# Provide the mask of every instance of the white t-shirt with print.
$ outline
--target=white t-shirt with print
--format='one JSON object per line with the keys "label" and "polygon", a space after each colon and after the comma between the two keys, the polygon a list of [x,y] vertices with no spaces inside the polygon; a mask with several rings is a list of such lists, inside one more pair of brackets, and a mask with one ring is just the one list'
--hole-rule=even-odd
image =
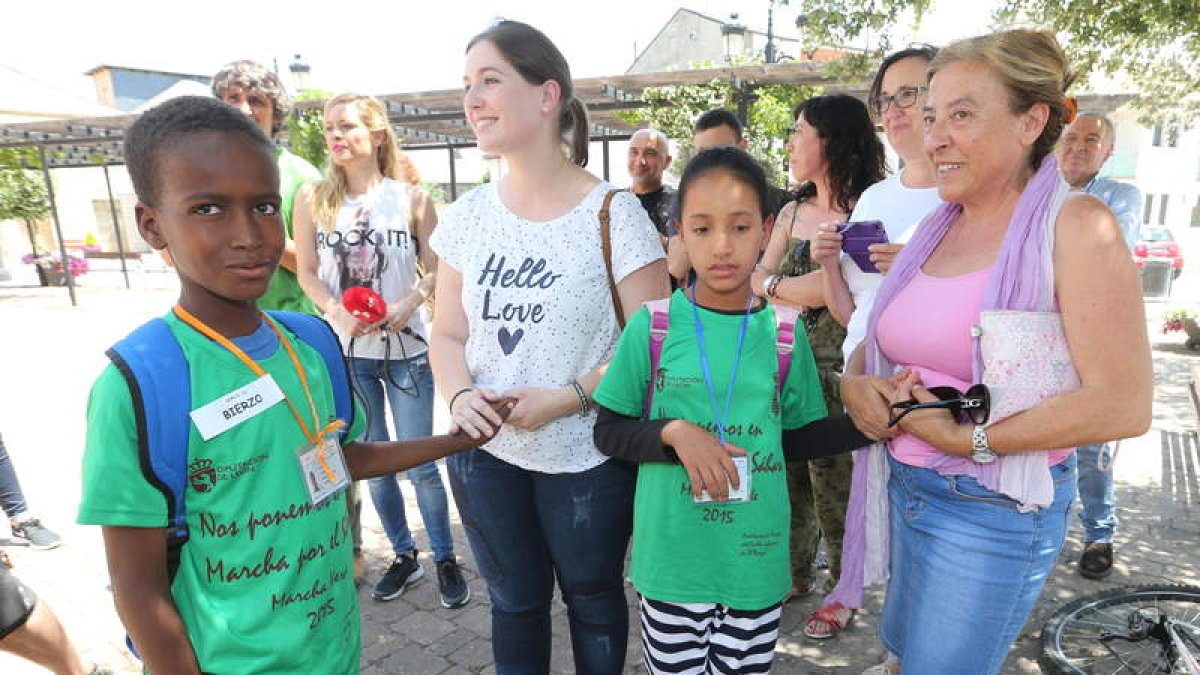
{"label": "white t-shirt with print", "polygon": [[[615,186],[602,181],[577,206],[561,217],[548,221],[530,221],[513,214],[500,200],[495,183],[484,184],[463,196],[446,212],[430,241],[435,254],[462,275],[462,302],[470,330],[465,345],[466,364],[475,385],[502,393],[518,386],[557,387],[567,385],[611,358],[619,333],[605,271],[598,217],[604,195]],[[595,413],[566,415],[530,433],[507,425],[484,448],[499,459],[526,469],[549,473],[573,473],[591,469],[606,460],[591,440]],[[614,276],[617,281],[665,256],[656,230],[635,195],[622,191],[613,197],[610,209]]]}
{"label": "white t-shirt with print", "polygon": [[[902,172],[869,187],[860,197],[851,215],[851,221],[882,220],[890,242],[906,244],[916,227],[927,214],[942,203],[936,188],[908,188],[901,183]],[[841,270],[856,304],[847,326],[847,336],[843,344],[843,354],[847,363],[852,352],[865,337],[870,312],[883,275],[863,272],[849,256],[843,253],[840,262]]]}

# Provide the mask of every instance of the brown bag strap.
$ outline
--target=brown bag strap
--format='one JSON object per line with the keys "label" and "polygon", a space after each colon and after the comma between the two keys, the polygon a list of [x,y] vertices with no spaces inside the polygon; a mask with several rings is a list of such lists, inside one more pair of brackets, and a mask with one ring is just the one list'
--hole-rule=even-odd
{"label": "brown bag strap", "polygon": [[619,328],[623,330],[625,323],[625,318],[618,292],[613,271],[613,263],[610,218],[610,208],[613,197],[624,190],[617,189],[609,191],[605,196],[598,216],[606,274],[612,303]]}

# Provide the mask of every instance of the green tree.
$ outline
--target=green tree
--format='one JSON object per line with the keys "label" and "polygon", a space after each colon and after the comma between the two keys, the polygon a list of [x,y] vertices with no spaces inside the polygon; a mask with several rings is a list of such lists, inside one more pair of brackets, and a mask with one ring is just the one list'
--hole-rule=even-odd
{"label": "green tree", "polygon": [[[292,152],[306,160],[319,169],[323,169],[327,159],[327,149],[324,138],[323,110],[319,108],[311,108],[303,110],[294,110],[287,120],[287,137]],[[311,89],[305,89],[296,94],[294,101],[319,100],[329,99],[332,95],[328,92]]]}
{"label": "green tree", "polygon": [[36,250],[36,241],[33,231],[33,221],[46,216],[51,208],[47,191],[41,176],[25,167],[38,165],[36,153],[30,148],[0,148],[0,221],[12,219],[24,221],[35,254],[40,252]]}
{"label": "green tree", "polygon": [[[1179,121],[1190,124],[1200,118],[1200,8],[1194,0],[993,0],[997,6],[992,18],[996,26],[1039,25],[1057,33],[1079,75],[1077,89],[1093,74],[1124,75],[1136,94],[1133,104],[1142,114],[1143,122]],[[797,4],[804,12],[803,36],[806,50],[820,46],[852,44],[869,35],[873,46],[866,50],[853,50],[833,66],[836,75],[867,77],[885,54],[894,49],[890,35],[898,24],[911,18],[918,25],[931,7],[931,0],[805,0]],[[948,35],[947,39],[968,36]]]}
{"label": "green tree", "polygon": [[[776,85],[760,86],[745,84],[739,87],[728,81],[714,79],[708,83],[646,88],[641,95],[646,107],[619,113],[620,118],[632,125],[646,125],[662,131],[677,142],[677,150],[669,172],[678,177],[694,153],[691,142],[695,120],[706,111],[720,107],[736,111],[744,96],[748,101],[748,114],[745,135],[749,141],[749,151],[763,164],[773,185],[786,185],[788,180],[786,168],[787,154],[783,147],[788,129],[793,122],[792,111],[801,100],[819,93],[818,89],[805,86]],[[712,68],[712,63],[692,65],[696,68]],[[747,65],[752,62],[740,63],[736,65]]]}

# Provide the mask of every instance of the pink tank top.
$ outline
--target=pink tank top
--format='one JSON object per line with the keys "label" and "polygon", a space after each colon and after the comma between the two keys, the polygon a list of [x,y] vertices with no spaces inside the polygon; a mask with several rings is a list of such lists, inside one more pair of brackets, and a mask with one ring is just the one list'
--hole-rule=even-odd
{"label": "pink tank top", "polygon": [[[943,278],[930,276],[919,270],[907,286],[898,292],[879,318],[876,333],[881,350],[888,359],[899,366],[909,367],[918,373],[924,386],[951,386],[963,391],[972,384],[972,345],[971,328],[978,323],[984,289],[990,278],[990,267],[960,276]],[[901,434],[889,442],[890,451],[897,460],[913,466],[928,467],[934,459],[942,454],[927,443],[908,434]]]}

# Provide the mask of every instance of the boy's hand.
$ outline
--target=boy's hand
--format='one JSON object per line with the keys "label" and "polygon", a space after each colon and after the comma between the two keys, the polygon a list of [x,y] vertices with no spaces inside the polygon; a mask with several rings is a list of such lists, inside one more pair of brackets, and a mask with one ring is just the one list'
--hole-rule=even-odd
{"label": "boy's hand", "polygon": [[[490,439],[504,422],[514,405],[511,398],[503,397],[488,389],[472,389],[461,394],[454,401],[454,406],[450,411],[451,423],[448,433],[452,435],[462,432],[476,440]],[[505,411],[502,416],[501,409]]]}
{"label": "boy's hand", "polygon": [[676,420],[667,424],[662,431],[663,443],[672,447],[688,474],[694,498],[699,499],[704,491],[716,501],[725,501],[728,497],[730,485],[735,489],[740,487],[738,472],[730,457],[747,455],[744,450],[728,443],[722,446],[716,437],[693,423]]}

